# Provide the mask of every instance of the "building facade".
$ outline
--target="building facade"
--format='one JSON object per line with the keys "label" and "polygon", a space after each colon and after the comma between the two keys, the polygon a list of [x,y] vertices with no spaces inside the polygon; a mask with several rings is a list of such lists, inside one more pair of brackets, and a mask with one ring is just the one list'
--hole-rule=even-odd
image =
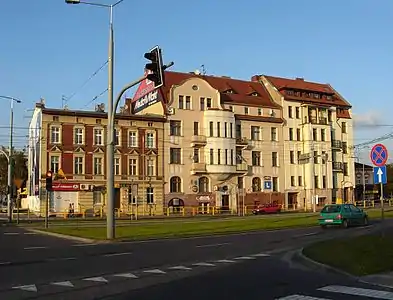
{"label": "building facade", "polygon": [[[100,210],[105,212],[106,197],[106,133],[107,115],[101,104],[95,111],[81,111],[46,108],[43,102],[36,105],[30,125],[29,132],[29,155],[28,159],[29,169],[28,184],[29,196],[26,204],[31,210],[42,214],[46,198],[45,183],[45,175],[48,170],[54,171],[53,193],[49,194],[50,212],[58,214],[67,211],[71,205],[75,212],[95,213]],[[116,115],[115,128],[116,132],[114,169],[115,173],[115,208],[122,213],[154,214],[163,214],[164,191],[163,156],[163,142],[164,125],[166,120],[164,116],[137,116],[123,112]]]}
{"label": "building facade", "polygon": [[379,188],[374,185],[374,170],[373,166],[368,165],[361,163],[355,162],[356,189],[355,196],[356,201],[370,201],[379,199]]}

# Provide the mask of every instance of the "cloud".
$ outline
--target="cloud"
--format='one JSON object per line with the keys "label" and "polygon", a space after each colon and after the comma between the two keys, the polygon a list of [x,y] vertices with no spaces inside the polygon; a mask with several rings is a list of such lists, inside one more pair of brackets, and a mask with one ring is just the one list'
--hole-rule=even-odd
{"label": "cloud", "polygon": [[381,120],[383,116],[383,113],[375,111],[369,111],[369,112],[362,114],[358,114],[354,113],[353,117],[355,126],[366,126],[364,127],[373,126],[377,126],[381,124]]}

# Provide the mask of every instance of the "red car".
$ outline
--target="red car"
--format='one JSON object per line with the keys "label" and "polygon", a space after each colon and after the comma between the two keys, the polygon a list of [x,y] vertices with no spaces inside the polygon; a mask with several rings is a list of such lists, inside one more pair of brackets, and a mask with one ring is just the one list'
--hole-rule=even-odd
{"label": "red car", "polygon": [[253,214],[255,215],[260,214],[265,214],[280,213],[281,211],[281,204],[271,203],[267,204],[259,205],[253,210]]}

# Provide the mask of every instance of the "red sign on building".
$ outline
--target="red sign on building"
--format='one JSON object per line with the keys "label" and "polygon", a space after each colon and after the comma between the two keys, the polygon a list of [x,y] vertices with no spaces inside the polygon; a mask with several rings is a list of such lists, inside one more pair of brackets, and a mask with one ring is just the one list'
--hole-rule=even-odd
{"label": "red sign on building", "polygon": [[80,184],[78,183],[67,183],[53,182],[52,186],[52,190],[55,191],[79,191],[80,189]]}

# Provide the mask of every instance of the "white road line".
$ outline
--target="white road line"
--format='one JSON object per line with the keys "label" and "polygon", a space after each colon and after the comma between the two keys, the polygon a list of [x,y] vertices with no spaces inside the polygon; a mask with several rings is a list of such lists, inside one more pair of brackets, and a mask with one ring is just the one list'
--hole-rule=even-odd
{"label": "white road line", "polygon": [[323,291],[327,292],[344,294],[348,295],[361,296],[377,299],[393,300],[393,292],[384,291],[380,290],[368,289],[360,288],[345,286],[333,285],[329,285],[331,286],[326,286],[318,289],[319,291]]}
{"label": "white road line", "polygon": [[13,232],[6,232],[2,234],[6,235],[18,235],[21,233]]}
{"label": "white road line", "polygon": [[75,260],[78,258],[74,257],[64,257],[66,258],[61,258],[55,260]]}
{"label": "white road line", "polygon": [[77,244],[71,245],[74,247],[81,247],[94,246],[98,244],[90,243],[92,244]]}
{"label": "white road line", "polygon": [[237,260],[252,260],[256,258],[254,257],[247,256],[244,256],[235,258],[233,259]]}
{"label": "white road line", "polygon": [[212,244],[200,245],[196,246],[196,248],[200,248],[211,247],[215,247],[227,245],[229,245],[232,243],[215,243],[217,244]]}
{"label": "white road line", "polygon": [[310,232],[312,233],[308,233],[299,235],[292,236],[295,238],[304,237],[311,236],[319,234],[318,232]]}
{"label": "white road line", "polygon": [[87,281],[100,282],[102,282],[107,283],[108,281],[103,277],[88,277],[90,278],[85,278],[81,280]]}
{"label": "white road line", "polygon": [[167,273],[159,269],[153,269],[151,270],[146,270],[142,272],[146,273],[159,274],[163,274]]}
{"label": "white road line", "polygon": [[120,256],[132,254],[132,252],[125,252],[121,253],[114,253],[102,255],[105,257],[109,257]]}
{"label": "white road line", "polygon": [[32,250],[41,249],[45,249],[48,247],[42,246],[34,246],[30,247],[25,247],[24,250]]}
{"label": "white road line", "polygon": [[235,263],[235,261],[233,260],[221,259],[223,260],[218,260],[214,262],[221,263]]}
{"label": "white road line", "polygon": [[111,276],[117,277],[132,278],[138,278],[137,276],[131,273],[124,273],[120,274],[115,274]]}
{"label": "white road line", "polygon": [[8,265],[12,263],[10,262],[0,262],[0,266],[3,265]]}
{"label": "white road line", "polygon": [[33,232],[28,232],[24,233],[24,235],[37,235],[37,233]]}
{"label": "white road line", "polygon": [[210,263],[201,262],[199,263],[192,264],[195,266],[202,266],[211,267],[216,266],[214,264]]}
{"label": "white road line", "polygon": [[270,257],[270,255],[265,253],[260,253],[258,254],[254,254],[251,256],[258,257]]}
{"label": "white road line", "polygon": [[37,292],[37,288],[36,285],[32,284],[34,285],[26,285],[11,287],[14,289],[18,289],[26,291],[35,292]]}
{"label": "white road line", "polygon": [[53,282],[49,284],[54,285],[68,287],[73,287],[75,286],[71,283],[73,282],[68,281],[64,281],[62,282]]}
{"label": "white road line", "polygon": [[171,267],[168,269],[175,270],[191,270],[193,269],[188,267],[182,266],[173,266],[175,267]]}
{"label": "white road line", "polygon": [[285,296],[287,297],[276,298],[276,300],[328,300],[330,299],[324,298],[320,298],[316,297],[306,296],[295,294],[296,295]]}

